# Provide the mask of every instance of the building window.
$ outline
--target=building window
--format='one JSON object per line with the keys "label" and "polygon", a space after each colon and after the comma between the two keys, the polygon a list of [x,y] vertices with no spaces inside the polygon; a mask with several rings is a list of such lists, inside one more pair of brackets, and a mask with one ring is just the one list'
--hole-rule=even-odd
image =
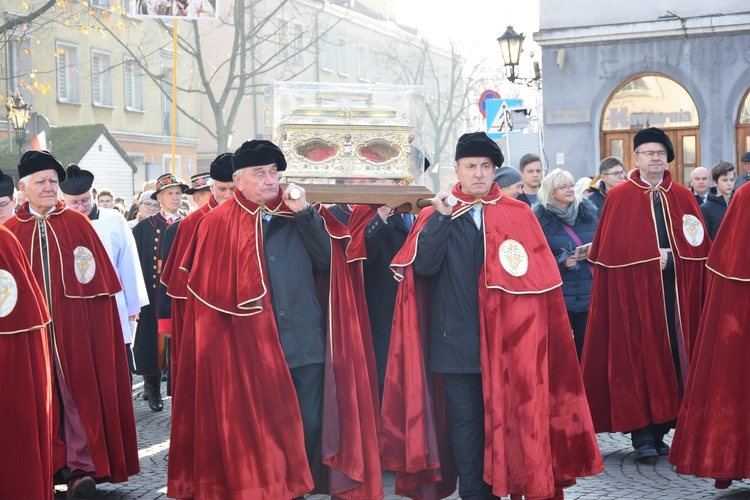
{"label": "building window", "polygon": [[143,71],[139,64],[132,58],[126,58],[124,61],[124,78],[125,108],[129,110],[144,111],[143,98]]}
{"label": "building window", "polygon": [[367,81],[367,52],[365,47],[359,45],[358,50],[358,77],[360,80]]}
{"label": "building window", "polygon": [[280,60],[284,61],[288,59],[290,55],[291,39],[290,33],[288,29],[289,27],[288,23],[284,21],[279,21],[276,35],[277,37],[277,53]]}
{"label": "building window", "polygon": [[373,82],[378,83],[383,83],[382,70],[382,66],[383,54],[379,52],[374,51],[372,55],[372,70],[371,77]]}
{"label": "building window", "polygon": [[296,23],[292,25],[292,41],[291,39],[292,47],[292,62],[297,65],[301,65],[304,63],[303,54],[304,56],[303,39],[303,29],[301,24],[296,24]]}
{"label": "building window", "polygon": [[57,69],[57,81],[58,101],[65,103],[80,103],[79,67],[78,56],[78,48],[74,45],[57,42],[56,45]]}
{"label": "building window", "polygon": [[111,55],[107,53],[98,51],[92,51],[91,60],[91,76],[92,98],[92,103],[97,106],[112,106],[112,102],[111,61]]}
{"label": "building window", "polygon": [[332,69],[331,63],[332,57],[332,50],[329,36],[327,33],[320,36],[319,42],[320,56],[319,60],[321,69],[325,71],[331,71]]}
{"label": "building window", "polygon": [[90,0],[90,3],[89,1],[90,6],[104,9],[109,8],[111,4],[110,0]]}
{"label": "building window", "polygon": [[338,47],[337,46],[338,58],[338,71],[340,75],[344,76],[348,76],[348,58],[347,41],[344,37],[339,37],[337,41]]}
{"label": "building window", "polygon": [[[22,90],[29,86],[33,85],[31,74],[33,66],[33,52],[29,40],[21,38],[7,41],[7,58],[8,76],[10,80],[9,87],[11,91],[18,89]],[[32,102],[27,100],[27,94],[23,93],[25,102]]]}

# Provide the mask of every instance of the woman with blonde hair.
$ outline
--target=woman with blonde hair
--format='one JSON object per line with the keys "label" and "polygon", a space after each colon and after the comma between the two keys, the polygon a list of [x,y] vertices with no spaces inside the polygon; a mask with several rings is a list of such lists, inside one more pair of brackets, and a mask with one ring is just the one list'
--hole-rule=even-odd
{"label": "woman with blonde hair", "polygon": [[[557,261],[563,282],[562,289],[578,355],[580,362],[584,337],[587,322],[593,272],[593,268],[585,259],[585,247],[592,242],[598,221],[597,210],[592,203],[576,192],[574,178],[569,172],[556,168],[542,180],[538,194],[538,199],[533,208],[552,252]],[[579,247],[584,248],[576,252]]]}

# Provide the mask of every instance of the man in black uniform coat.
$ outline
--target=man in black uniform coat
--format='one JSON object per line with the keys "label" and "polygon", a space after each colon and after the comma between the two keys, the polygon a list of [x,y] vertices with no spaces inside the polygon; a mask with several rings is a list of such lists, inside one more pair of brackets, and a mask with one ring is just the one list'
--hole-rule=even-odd
{"label": "man in black uniform coat", "polygon": [[158,200],[162,208],[159,213],[140,221],[133,230],[142,270],[149,298],[149,305],[142,307],[133,346],[136,368],[135,373],[143,376],[145,388],[151,410],[155,412],[162,411],[163,405],[160,391],[161,387],[161,372],[163,368],[159,363],[157,310],[158,306],[157,293],[162,263],[159,257],[162,240],[167,228],[180,217],[179,211],[182,195],[188,186],[179,182],[173,174],[167,173],[157,178],[157,186],[152,198]]}

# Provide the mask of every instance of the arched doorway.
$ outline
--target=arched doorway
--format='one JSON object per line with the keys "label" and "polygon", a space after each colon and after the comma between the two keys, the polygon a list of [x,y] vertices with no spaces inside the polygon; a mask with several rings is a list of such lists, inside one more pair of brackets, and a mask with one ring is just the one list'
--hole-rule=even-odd
{"label": "arched doorway", "polygon": [[[671,139],[675,148],[675,159],[668,167],[678,182],[687,184],[692,170],[700,165],[699,114],[696,106],[691,96],[680,84],[665,76],[650,74],[637,76],[627,81],[612,94],[604,109],[601,124],[600,133],[602,157],[615,156],[622,158],[626,170],[633,168],[633,138],[639,130],[653,126],[663,129]],[[750,135],[750,121],[748,121],[748,132]]]}
{"label": "arched doorway", "polygon": [[750,151],[750,89],[748,89],[743,100],[741,101],[737,121],[737,151],[736,166],[740,169],[740,159],[743,154]]}

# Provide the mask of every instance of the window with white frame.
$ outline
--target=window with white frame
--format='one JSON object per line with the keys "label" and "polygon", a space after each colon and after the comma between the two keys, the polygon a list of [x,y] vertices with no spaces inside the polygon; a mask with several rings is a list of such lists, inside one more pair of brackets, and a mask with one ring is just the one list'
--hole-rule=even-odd
{"label": "window with white frame", "polygon": [[296,23],[291,26],[292,36],[292,62],[297,65],[301,65],[304,63],[303,52],[303,29],[301,24]]}
{"label": "window with white frame", "polygon": [[96,106],[112,106],[113,102],[112,95],[112,80],[111,82],[112,66],[111,55],[106,52],[96,50],[92,50],[91,59],[91,75],[92,103]]}
{"label": "window with white frame", "polygon": [[383,54],[378,51],[374,51],[372,55],[372,63],[371,78],[373,82],[378,83],[383,83],[382,72],[382,68]]}
{"label": "window with white frame", "polygon": [[93,7],[103,8],[104,9],[110,7],[110,5],[114,3],[110,0],[90,0],[89,4]]}
{"label": "window with white frame", "polygon": [[65,103],[80,103],[80,85],[79,72],[78,47],[74,45],[61,42],[56,42],[57,71],[57,83],[58,101]]}
{"label": "window with white frame", "polygon": [[360,45],[358,48],[358,56],[357,60],[358,68],[358,78],[361,80],[367,80],[367,52],[364,46]]}
{"label": "window with white frame", "polygon": [[161,58],[161,70],[162,110],[162,135],[167,136],[172,135],[172,80],[173,76],[172,53],[164,52]]}
{"label": "window with white frame", "polygon": [[139,63],[132,58],[124,58],[124,86],[125,108],[129,110],[144,111],[143,94],[143,71]]}
{"label": "window with white frame", "polygon": [[348,53],[347,40],[342,37],[338,37],[337,43],[338,45],[337,49],[338,55],[338,71],[340,75],[344,76],[348,76]]}
{"label": "window with white frame", "polygon": [[[10,91],[21,90],[28,85],[33,85],[31,74],[33,70],[33,51],[29,39],[19,38],[7,41],[7,73],[10,80],[9,87]],[[23,94],[25,99],[26,94]]]}
{"label": "window with white frame", "polygon": [[276,35],[277,41],[277,50],[278,58],[283,61],[289,59],[291,48],[291,34],[289,30],[290,28],[288,22],[281,20],[278,24]]}
{"label": "window with white frame", "polygon": [[320,56],[319,61],[321,69],[325,71],[332,71],[332,49],[329,35],[326,33],[319,38],[319,44]]}

